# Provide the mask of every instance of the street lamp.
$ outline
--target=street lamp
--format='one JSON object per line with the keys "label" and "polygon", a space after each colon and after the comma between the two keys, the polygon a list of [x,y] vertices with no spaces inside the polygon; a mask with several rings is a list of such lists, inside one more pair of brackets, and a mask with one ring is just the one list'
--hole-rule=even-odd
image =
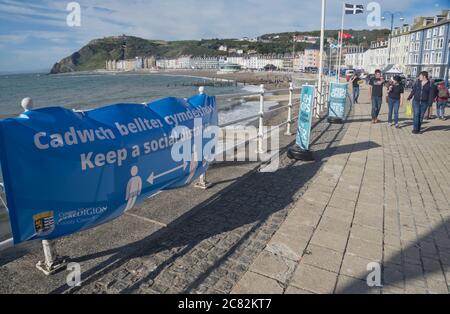
{"label": "street lamp", "polygon": [[392,34],[394,26],[394,21],[395,15],[398,15],[401,22],[402,20],[402,23],[405,19],[403,18],[403,14],[400,12],[394,12],[386,11],[385,13],[384,11],[382,18],[381,18],[384,22],[386,19],[386,15],[391,17],[391,25],[389,39],[389,49],[388,62],[388,66],[391,62],[392,42]]}

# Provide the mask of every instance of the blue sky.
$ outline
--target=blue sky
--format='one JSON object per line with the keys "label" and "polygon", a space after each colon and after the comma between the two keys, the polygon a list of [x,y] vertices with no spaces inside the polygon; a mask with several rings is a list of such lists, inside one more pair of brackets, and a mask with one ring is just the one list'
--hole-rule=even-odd
{"label": "blue sky", "polygon": [[[0,72],[42,71],[47,70],[56,62],[80,48],[92,39],[107,36],[124,34],[138,36],[149,39],[179,40],[184,39],[253,37],[266,33],[293,31],[318,30],[320,26],[320,0],[314,0],[132,0],[128,1],[122,0],[77,0],[81,7],[81,27],[69,27],[66,23],[66,17],[70,12],[65,9],[70,1],[40,0],[0,0]],[[418,15],[435,15],[443,9],[450,9],[450,0],[379,0],[382,11],[401,12],[408,22]],[[342,1],[328,0],[326,29],[338,29],[340,25]],[[368,29],[365,15],[349,16],[346,20],[346,28]],[[370,1],[349,1],[347,3],[367,5]]]}

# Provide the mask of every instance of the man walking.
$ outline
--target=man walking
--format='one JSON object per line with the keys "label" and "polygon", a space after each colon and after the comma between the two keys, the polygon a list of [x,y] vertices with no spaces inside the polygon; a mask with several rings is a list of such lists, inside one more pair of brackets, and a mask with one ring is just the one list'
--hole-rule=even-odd
{"label": "man walking", "polygon": [[407,100],[413,100],[413,107],[414,115],[413,119],[414,121],[414,125],[413,134],[419,134],[421,130],[422,125],[427,108],[432,105],[435,97],[429,78],[428,72],[424,71],[420,73],[418,81],[414,85],[411,93]]}
{"label": "man walking", "polygon": [[376,70],[375,72],[375,76],[371,78],[371,79],[369,83],[369,95],[371,95],[372,105],[372,123],[379,123],[378,117],[381,109],[382,104],[383,92],[383,87],[385,82],[383,77],[382,76],[381,70]]}
{"label": "man walking", "polygon": [[358,104],[358,102],[360,94],[360,87],[361,81],[360,77],[358,73],[355,73],[351,80],[353,91],[353,102],[356,104]]}

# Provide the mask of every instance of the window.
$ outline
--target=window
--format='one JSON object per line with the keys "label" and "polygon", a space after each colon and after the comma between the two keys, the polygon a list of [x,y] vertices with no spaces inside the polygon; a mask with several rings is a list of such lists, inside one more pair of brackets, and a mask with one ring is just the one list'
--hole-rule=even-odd
{"label": "window", "polygon": [[433,31],[433,37],[436,37],[438,33],[438,28],[434,28]]}
{"label": "window", "polygon": [[437,67],[434,69],[434,76],[433,74],[434,78],[439,78],[440,76],[440,69],[441,68]]}
{"label": "window", "polygon": [[437,39],[433,39],[432,41],[432,45],[431,49],[433,50],[437,48]]}
{"label": "window", "polygon": [[438,41],[438,45],[437,47],[438,49],[442,49],[444,46],[444,38],[440,38]]}
{"label": "window", "polygon": [[430,29],[427,30],[426,38],[431,38],[432,32],[432,30]]}
{"label": "window", "polygon": [[420,32],[417,32],[416,35],[416,40],[420,40]]}
{"label": "window", "polygon": [[436,52],[436,62],[434,63],[441,64],[442,62],[442,52],[438,52],[437,54]]}
{"label": "window", "polygon": [[441,26],[439,30],[439,36],[444,36],[445,28],[445,26]]}
{"label": "window", "polygon": [[425,43],[425,50],[430,50],[431,48],[431,40],[427,40]]}
{"label": "window", "polygon": [[426,53],[424,59],[424,64],[428,64],[429,62],[429,53]]}
{"label": "window", "polygon": [[435,53],[433,52],[431,52],[431,59],[430,57],[431,62],[429,63],[434,63],[435,59]]}

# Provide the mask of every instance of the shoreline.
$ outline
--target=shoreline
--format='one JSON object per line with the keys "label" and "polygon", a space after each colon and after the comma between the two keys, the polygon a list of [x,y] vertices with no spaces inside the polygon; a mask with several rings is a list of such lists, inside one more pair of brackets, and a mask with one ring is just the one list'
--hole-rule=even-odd
{"label": "shoreline", "polygon": [[[86,71],[82,71],[66,73],[50,74],[46,74],[44,75],[60,76],[83,75],[153,75],[196,78],[200,79],[225,82],[235,82],[244,86],[257,86],[264,84],[267,91],[287,88],[289,87],[289,83],[292,79],[292,72],[286,72],[243,71],[232,73],[220,73],[216,70],[200,70],[180,69],[178,70],[165,70],[153,71],[147,70],[129,71],[125,72],[121,71],[108,71],[104,70]],[[311,80],[315,78],[315,75],[301,73],[305,80]]]}

